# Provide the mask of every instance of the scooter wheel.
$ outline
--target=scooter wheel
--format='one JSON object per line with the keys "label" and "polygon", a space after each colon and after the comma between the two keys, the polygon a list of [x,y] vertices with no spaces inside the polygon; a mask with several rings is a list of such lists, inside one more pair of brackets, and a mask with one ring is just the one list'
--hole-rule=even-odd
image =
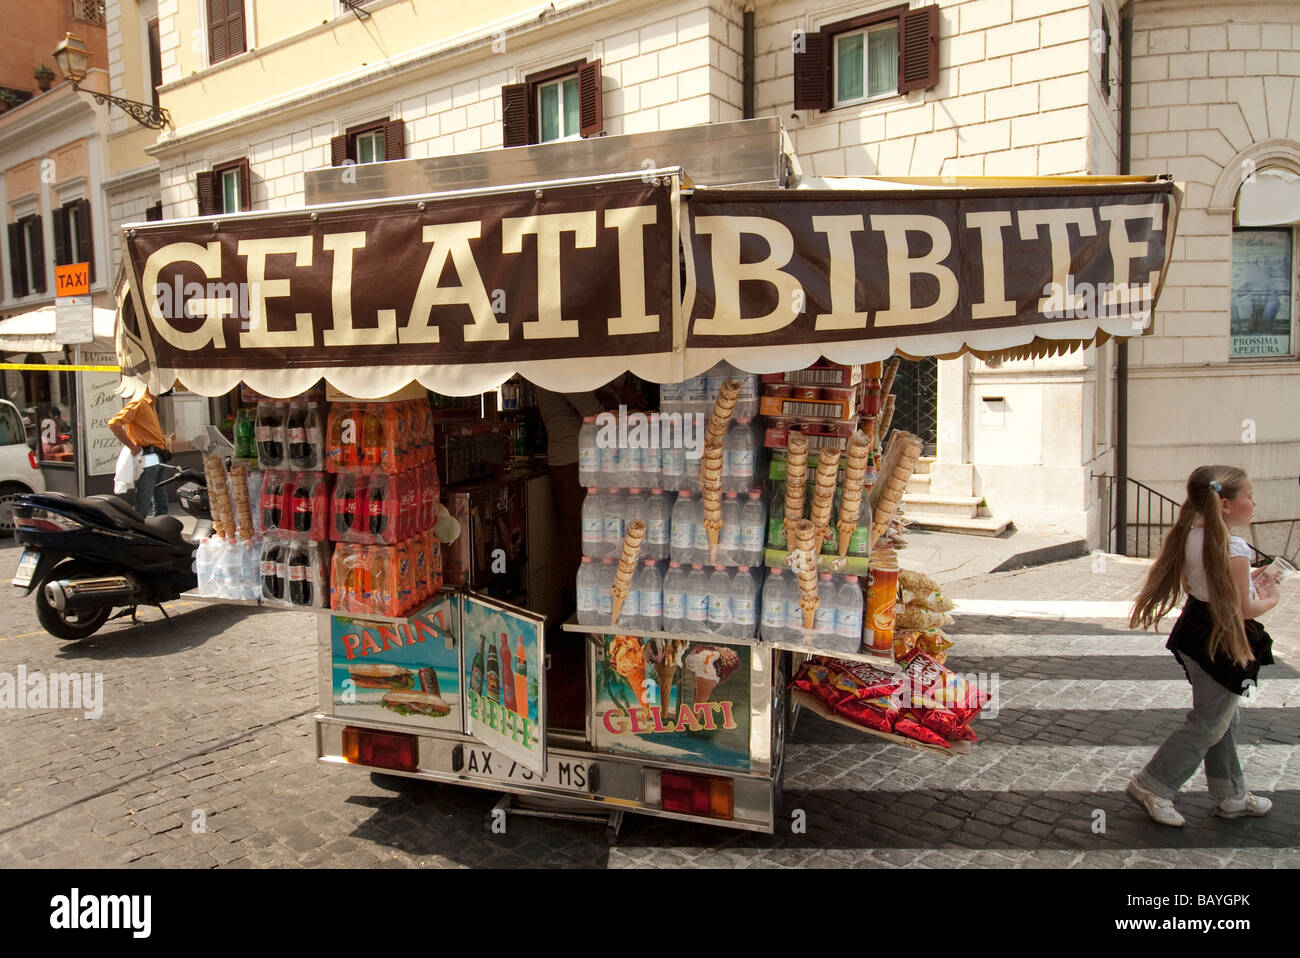
{"label": "scooter wheel", "polygon": [[[67,641],[77,641],[87,638],[99,630],[111,615],[112,609],[106,607],[80,613],[68,613],[62,612],[49,603],[45,594],[45,581],[35,589],[35,602],[38,621],[45,630],[54,637]],[[71,566],[57,567],[52,577],[64,578],[77,574],[78,570]]]}

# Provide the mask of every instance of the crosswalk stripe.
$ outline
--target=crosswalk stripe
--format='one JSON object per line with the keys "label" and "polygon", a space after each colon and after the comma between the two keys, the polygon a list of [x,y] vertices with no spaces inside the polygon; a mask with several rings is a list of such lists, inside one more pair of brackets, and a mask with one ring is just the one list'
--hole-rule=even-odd
{"label": "crosswalk stripe", "polygon": [[1167,635],[1140,633],[1100,635],[1091,634],[1057,635],[1009,636],[1004,634],[946,632],[954,645],[947,655],[994,656],[1017,655],[1056,656],[1171,655],[1165,647]]}
{"label": "crosswalk stripe", "polygon": [[[994,678],[990,676],[977,684],[996,697],[997,707],[1012,707],[1023,710],[1041,708],[1068,710],[1102,710],[1112,708],[1191,708],[1191,687],[1186,680],[1156,680],[1125,684],[1106,679],[1086,680],[1073,679],[1057,680]],[[1300,708],[1300,679],[1271,679],[1263,677],[1252,703],[1242,702],[1242,709],[1258,706],[1273,708],[1289,707]]]}
{"label": "crosswalk stripe", "polygon": [[[1145,765],[1157,746],[1042,746],[977,744],[969,754],[945,757],[930,750],[910,750],[864,738],[865,762],[844,768],[855,780],[871,779],[873,791],[904,793],[925,789],[999,791],[1077,791],[1094,792],[1124,790],[1133,773]],[[1238,744],[1238,753],[1249,788],[1260,793],[1294,786],[1294,772],[1288,775],[1284,769],[1295,753],[1294,746],[1275,744]],[[787,774],[796,782],[804,756],[798,748],[787,756]],[[1204,771],[1198,771],[1184,787],[1192,791],[1205,791]],[[836,787],[834,778],[823,787]]]}
{"label": "crosswalk stripe", "polygon": [[[968,599],[952,598],[955,606],[951,614],[955,617],[963,614],[1006,617],[1029,617],[1049,619],[1128,619],[1132,610],[1133,601],[1081,600]],[[1179,610],[1175,609],[1169,615],[1170,620],[1176,619]]]}

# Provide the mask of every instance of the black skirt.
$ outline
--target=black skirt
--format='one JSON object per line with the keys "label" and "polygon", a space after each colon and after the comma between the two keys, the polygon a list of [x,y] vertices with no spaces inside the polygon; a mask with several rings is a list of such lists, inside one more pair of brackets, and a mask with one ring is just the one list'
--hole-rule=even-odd
{"label": "black skirt", "polygon": [[1170,635],[1166,648],[1172,651],[1186,673],[1185,656],[1195,662],[1222,686],[1239,695],[1257,684],[1260,666],[1275,663],[1271,652],[1272,640],[1261,624],[1253,620],[1245,620],[1245,632],[1254,660],[1244,667],[1239,665],[1224,652],[1211,659],[1209,645],[1213,629],[1213,618],[1208,604],[1189,595],[1182,612]]}

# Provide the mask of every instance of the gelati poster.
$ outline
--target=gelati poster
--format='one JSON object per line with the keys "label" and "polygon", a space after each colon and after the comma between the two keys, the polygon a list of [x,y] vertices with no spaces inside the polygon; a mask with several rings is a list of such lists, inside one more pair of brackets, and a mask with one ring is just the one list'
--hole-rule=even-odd
{"label": "gelati poster", "polygon": [[594,726],[599,749],[677,763],[692,763],[748,771],[750,734],[750,649],[745,646],[717,645],[704,641],[645,639],[633,636],[605,635],[597,649]]}
{"label": "gelati poster", "polygon": [[544,707],[540,692],[541,665],[543,661],[543,618],[521,609],[466,595],[463,600],[463,623],[466,654],[464,664],[467,699],[466,733],[532,771],[545,774]]}

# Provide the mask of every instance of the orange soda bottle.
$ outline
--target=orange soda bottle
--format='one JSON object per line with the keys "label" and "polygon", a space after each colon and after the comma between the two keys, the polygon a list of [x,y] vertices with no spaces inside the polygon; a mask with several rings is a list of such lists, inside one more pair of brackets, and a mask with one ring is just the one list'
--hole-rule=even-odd
{"label": "orange soda bottle", "polygon": [[341,544],[335,549],[331,563],[330,588],[330,608],[336,611],[346,611],[347,605],[347,566],[345,558],[349,550],[348,546]]}
{"label": "orange soda bottle", "polygon": [[371,598],[371,578],[367,553],[367,547],[354,544],[346,545],[347,555],[344,560],[346,567],[346,611],[353,613],[362,613],[368,611]]}
{"label": "orange soda bottle", "polygon": [[414,585],[415,599],[417,605],[422,605],[431,595],[430,587],[429,565],[427,548],[422,534],[418,534],[411,540],[413,557],[413,564],[415,581]]}
{"label": "orange soda bottle", "polygon": [[383,459],[383,451],[385,443],[384,415],[380,404],[367,403],[359,406],[357,417],[360,421],[359,437],[360,447],[358,459],[359,465],[369,472],[379,468]]}
{"label": "orange soda bottle", "polygon": [[401,615],[411,610],[415,605],[416,600],[415,591],[415,565],[410,540],[405,540],[395,548],[397,571],[397,579],[395,604],[398,610],[396,614]]}

